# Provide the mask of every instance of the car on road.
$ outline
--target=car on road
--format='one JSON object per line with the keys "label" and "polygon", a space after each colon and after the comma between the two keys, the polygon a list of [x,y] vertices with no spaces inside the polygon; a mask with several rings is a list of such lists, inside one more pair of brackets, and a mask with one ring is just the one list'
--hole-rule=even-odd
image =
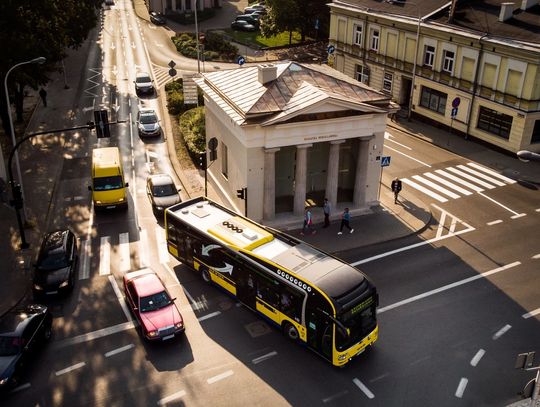
{"label": "car on road", "polygon": [[166,20],[164,16],[160,13],[152,11],[151,13],[150,11],[150,20],[153,24],[158,25],[164,25],[166,24]]}
{"label": "car on road", "polygon": [[51,314],[46,306],[34,304],[18,307],[11,310],[0,319],[0,390],[9,390],[19,385],[25,370],[32,361],[36,354],[43,344],[50,340],[52,333],[52,318]]}
{"label": "car on road", "polygon": [[259,19],[254,16],[250,15],[238,15],[235,19],[235,21],[245,21],[252,25],[257,29],[259,28]]}
{"label": "car on road", "polygon": [[148,268],[124,274],[123,282],[126,301],[132,312],[138,321],[144,338],[150,341],[164,341],[172,338],[184,332],[185,328],[183,319],[175,303],[176,298],[171,298],[163,282],[153,270]]}
{"label": "car on road", "polygon": [[33,293],[35,297],[40,297],[64,294],[70,292],[73,288],[76,277],[78,261],[78,251],[77,238],[71,230],[66,229],[49,232],[45,235],[42,241],[36,263],[34,264],[33,277]]}
{"label": "car on road", "polygon": [[137,95],[149,94],[153,95],[155,92],[153,81],[148,73],[144,72],[140,72],[136,74],[136,78],[134,82],[135,84],[135,88]]}
{"label": "car on road", "polygon": [[161,127],[156,113],[154,109],[143,108],[145,109],[140,109],[137,115],[137,122],[138,132],[140,137],[146,136],[151,137],[157,137],[161,136]]}
{"label": "car on road", "polygon": [[163,212],[166,208],[181,202],[181,199],[179,193],[180,189],[177,189],[171,176],[167,174],[155,174],[147,177],[147,182],[146,191],[154,212]]}
{"label": "car on road", "polygon": [[231,29],[238,31],[253,32],[257,30],[257,27],[250,23],[246,21],[235,21],[231,23]]}
{"label": "car on road", "polygon": [[115,4],[114,1],[115,0],[105,0],[105,5],[109,6],[113,6]]}
{"label": "car on road", "polygon": [[266,14],[267,12],[266,7],[262,5],[253,5],[255,6],[250,6],[245,8],[244,10],[244,14],[251,14],[255,12],[261,12],[262,14]]}

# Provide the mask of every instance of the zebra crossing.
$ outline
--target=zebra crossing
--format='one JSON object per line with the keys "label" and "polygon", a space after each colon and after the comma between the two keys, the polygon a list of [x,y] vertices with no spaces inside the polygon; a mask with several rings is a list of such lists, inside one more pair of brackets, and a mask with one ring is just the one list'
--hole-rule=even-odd
{"label": "zebra crossing", "polygon": [[[120,233],[116,236],[103,236],[96,238],[82,241],[80,245],[80,259],[79,280],[89,279],[92,274],[96,273],[100,276],[106,276],[111,275],[111,267],[123,274],[132,271],[150,266],[150,247],[155,243],[160,264],[167,264],[169,261],[169,257],[166,240],[165,231],[160,228],[155,228],[153,232],[143,229],[138,233],[137,240],[130,241],[130,233],[126,232]],[[97,242],[98,247],[94,246]]]}
{"label": "zebra crossing", "polygon": [[477,193],[516,183],[516,181],[502,175],[492,170],[472,162],[470,162],[465,165],[461,164],[436,170],[432,172],[426,172],[420,175],[414,175],[409,178],[400,178],[403,183],[421,192],[442,203],[446,202],[450,199],[457,199],[463,196],[468,196]]}
{"label": "zebra crossing", "polygon": [[169,75],[169,68],[166,68],[153,64],[152,70],[153,69],[157,89],[159,89],[164,86],[169,82],[173,80],[174,78]]}

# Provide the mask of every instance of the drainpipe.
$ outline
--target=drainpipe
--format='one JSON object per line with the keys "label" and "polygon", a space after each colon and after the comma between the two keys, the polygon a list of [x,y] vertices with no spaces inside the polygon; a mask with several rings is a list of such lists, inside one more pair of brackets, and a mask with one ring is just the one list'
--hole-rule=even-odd
{"label": "drainpipe", "polygon": [[470,127],[472,116],[472,110],[474,105],[474,101],[476,96],[476,92],[478,87],[478,77],[480,69],[480,65],[483,54],[483,48],[482,39],[488,36],[488,33],[485,33],[480,37],[479,42],[480,46],[480,50],[478,58],[476,70],[473,83],[473,88],[471,101],[469,109],[469,118],[466,131],[465,138],[467,140],[469,136]]}

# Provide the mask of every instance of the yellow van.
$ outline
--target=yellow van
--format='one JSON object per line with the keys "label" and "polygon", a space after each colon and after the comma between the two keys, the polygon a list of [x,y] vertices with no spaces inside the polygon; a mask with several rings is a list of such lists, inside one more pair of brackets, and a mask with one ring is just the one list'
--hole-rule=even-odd
{"label": "yellow van", "polygon": [[128,183],[125,182],[121,158],[118,147],[107,147],[105,148],[98,148],[93,150],[92,171],[92,185],[87,188],[92,192],[92,196],[95,209],[104,208],[127,207],[128,203],[127,191]]}

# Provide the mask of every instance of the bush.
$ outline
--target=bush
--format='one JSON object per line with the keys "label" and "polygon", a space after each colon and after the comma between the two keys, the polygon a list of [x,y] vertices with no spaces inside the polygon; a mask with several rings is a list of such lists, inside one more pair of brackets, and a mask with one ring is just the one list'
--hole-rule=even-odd
{"label": "bush", "polygon": [[200,153],[205,151],[206,144],[204,107],[197,107],[187,111],[180,116],[179,121],[180,128],[185,142],[190,154],[196,156]]}
{"label": "bush", "polygon": [[167,94],[167,108],[169,113],[173,115],[177,115],[185,111],[184,97],[182,92],[171,92]]}
{"label": "bush", "polygon": [[[214,32],[205,32],[204,49],[204,57],[206,61],[213,60],[233,61],[238,53],[238,48],[232,45],[220,35]],[[191,58],[197,58],[196,39],[194,33],[179,33],[178,35],[171,38],[178,51],[184,56]]]}
{"label": "bush", "polygon": [[165,90],[167,93],[174,92],[182,92],[183,90],[183,83],[182,79],[177,79],[170,82],[165,85]]}

